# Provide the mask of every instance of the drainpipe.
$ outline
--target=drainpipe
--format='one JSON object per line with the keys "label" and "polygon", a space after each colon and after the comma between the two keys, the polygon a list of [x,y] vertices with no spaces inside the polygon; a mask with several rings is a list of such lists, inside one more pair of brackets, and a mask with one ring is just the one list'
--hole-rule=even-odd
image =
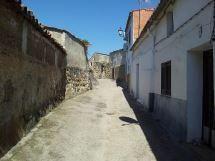
{"label": "drainpipe", "polygon": [[[152,71],[154,71],[155,67],[155,59],[154,61],[155,55],[155,36],[152,32],[150,28],[148,30],[149,35],[151,36],[153,40],[151,41],[153,41],[152,44],[153,45],[152,48],[152,59],[153,57],[152,62]],[[154,92],[154,85],[151,85],[151,91]],[[152,73],[151,77],[153,78],[154,73],[153,75]],[[154,79],[151,80],[154,81]]]}

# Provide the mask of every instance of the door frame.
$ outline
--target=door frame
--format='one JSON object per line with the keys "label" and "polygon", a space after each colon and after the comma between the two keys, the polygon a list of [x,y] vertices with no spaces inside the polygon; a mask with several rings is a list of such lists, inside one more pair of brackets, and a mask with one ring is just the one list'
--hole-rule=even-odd
{"label": "door frame", "polygon": [[112,68],[112,79],[115,80],[115,68]]}

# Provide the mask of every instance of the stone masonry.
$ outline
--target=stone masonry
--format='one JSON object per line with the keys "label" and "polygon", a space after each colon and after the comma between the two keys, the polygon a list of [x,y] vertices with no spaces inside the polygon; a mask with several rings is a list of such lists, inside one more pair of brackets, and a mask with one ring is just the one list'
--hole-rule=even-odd
{"label": "stone masonry", "polygon": [[66,85],[66,99],[68,99],[83,93],[91,89],[92,87],[90,78],[89,73],[87,55],[86,56],[87,50],[87,48],[83,42],[78,38],[73,35],[69,32],[68,31],[52,27],[45,27],[51,34],[53,38],[57,41],[63,46],[67,53],[66,64],[66,80],[67,78]]}
{"label": "stone masonry", "polygon": [[66,84],[66,98],[71,98],[79,94],[81,94],[91,89],[91,81],[89,77],[89,71],[87,70],[81,70],[80,68],[74,67],[67,67],[66,72],[67,81]]}
{"label": "stone masonry", "polygon": [[111,65],[112,64],[108,63],[94,62],[91,67],[91,70],[95,78],[100,79],[111,79],[111,74],[112,76],[111,71]]}
{"label": "stone masonry", "polygon": [[49,34],[38,24],[38,20],[35,19],[32,12],[28,11],[26,7],[22,7],[20,3],[14,0],[1,0],[0,3],[0,80],[0,157],[4,154],[21,139],[24,135],[30,131],[32,127],[36,124],[40,117],[44,115],[65,97],[66,84],[65,79],[65,65],[66,52],[55,40],[51,38]]}
{"label": "stone masonry", "polygon": [[99,53],[95,53],[90,59],[89,61],[89,65],[91,72],[97,80],[98,79],[111,79],[112,77],[112,73],[110,59],[109,55]]}

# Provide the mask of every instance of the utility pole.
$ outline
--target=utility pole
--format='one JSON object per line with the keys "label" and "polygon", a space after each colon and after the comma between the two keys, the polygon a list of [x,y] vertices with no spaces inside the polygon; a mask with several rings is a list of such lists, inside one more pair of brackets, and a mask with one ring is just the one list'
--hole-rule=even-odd
{"label": "utility pole", "polygon": [[140,36],[141,30],[141,12],[144,1],[146,3],[150,1],[148,0],[138,0],[139,6],[139,25],[138,32],[138,36]]}

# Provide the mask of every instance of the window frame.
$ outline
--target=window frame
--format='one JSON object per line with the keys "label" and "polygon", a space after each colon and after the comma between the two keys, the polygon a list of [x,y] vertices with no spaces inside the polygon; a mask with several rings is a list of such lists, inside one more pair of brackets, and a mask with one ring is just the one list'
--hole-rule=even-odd
{"label": "window frame", "polygon": [[168,37],[172,35],[174,32],[174,16],[173,11],[169,11],[169,13],[168,11],[166,15],[167,23],[167,35]]}
{"label": "window frame", "polygon": [[171,96],[172,92],[171,91],[172,81],[171,83],[172,79],[172,77],[171,70],[172,72],[171,65],[172,65],[171,61],[168,61],[161,64],[161,93],[162,95]]}

